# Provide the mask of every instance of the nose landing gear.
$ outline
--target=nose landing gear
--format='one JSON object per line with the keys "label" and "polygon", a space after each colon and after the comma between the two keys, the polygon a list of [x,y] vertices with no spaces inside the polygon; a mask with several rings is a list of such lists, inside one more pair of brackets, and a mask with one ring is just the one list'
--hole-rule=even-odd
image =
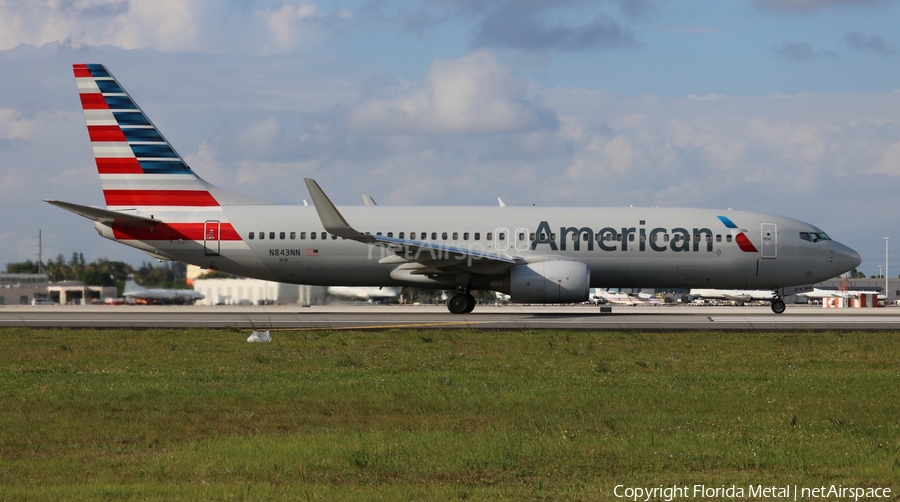
{"label": "nose landing gear", "polygon": [[776,314],[781,314],[785,311],[786,307],[784,302],[781,298],[776,298],[771,301],[771,307],[772,311]]}

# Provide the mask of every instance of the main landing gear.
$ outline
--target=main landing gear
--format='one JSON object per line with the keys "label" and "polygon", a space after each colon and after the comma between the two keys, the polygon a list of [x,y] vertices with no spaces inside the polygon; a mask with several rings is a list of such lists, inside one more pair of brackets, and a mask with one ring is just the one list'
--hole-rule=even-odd
{"label": "main landing gear", "polygon": [[467,291],[461,288],[460,289],[459,293],[451,297],[447,302],[448,310],[453,314],[467,314],[472,312],[476,305],[475,298]]}

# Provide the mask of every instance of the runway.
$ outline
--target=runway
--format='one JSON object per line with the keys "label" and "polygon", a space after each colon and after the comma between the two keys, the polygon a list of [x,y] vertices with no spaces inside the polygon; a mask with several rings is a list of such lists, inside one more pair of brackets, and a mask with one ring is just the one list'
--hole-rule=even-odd
{"label": "runway", "polygon": [[790,305],[784,314],[776,315],[766,306],[622,306],[614,305],[611,313],[601,313],[598,306],[480,306],[469,315],[452,315],[442,306],[316,306],[310,307],[284,306],[0,306],[0,327],[57,328],[227,328],[280,330],[437,328],[442,329],[521,329],[626,330],[655,331],[678,330],[734,330],[757,331],[792,330],[900,330],[900,308],[854,309],[825,309],[816,306]]}

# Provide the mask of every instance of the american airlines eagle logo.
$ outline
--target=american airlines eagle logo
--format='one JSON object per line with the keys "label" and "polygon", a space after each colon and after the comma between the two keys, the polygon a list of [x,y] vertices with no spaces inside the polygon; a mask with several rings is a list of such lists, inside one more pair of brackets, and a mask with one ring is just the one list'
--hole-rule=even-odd
{"label": "american airlines eagle logo", "polygon": [[734,235],[734,238],[740,249],[745,252],[752,252],[754,253],[759,252],[742,230],[739,230],[736,224],[727,217],[719,215],[718,218],[727,228],[731,229],[738,230]]}

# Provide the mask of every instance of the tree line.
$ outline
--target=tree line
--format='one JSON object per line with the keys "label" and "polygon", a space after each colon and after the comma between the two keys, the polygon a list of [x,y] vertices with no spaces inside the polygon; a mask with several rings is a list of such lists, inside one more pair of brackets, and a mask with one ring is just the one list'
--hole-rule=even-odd
{"label": "tree line", "polygon": [[145,287],[186,288],[186,264],[179,262],[161,262],[156,265],[150,262],[143,262],[138,269],[127,263],[100,258],[87,264],[82,253],[74,252],[67,261],[61,252],[56,258],[42,263],[30,260],[20,262],[6,263],[6,273],[32,274],[43,273],[49,276],[50,282],[79,281],[91,286],[116,286],[121,295],[127,275],[133,275],[137,283]]}

